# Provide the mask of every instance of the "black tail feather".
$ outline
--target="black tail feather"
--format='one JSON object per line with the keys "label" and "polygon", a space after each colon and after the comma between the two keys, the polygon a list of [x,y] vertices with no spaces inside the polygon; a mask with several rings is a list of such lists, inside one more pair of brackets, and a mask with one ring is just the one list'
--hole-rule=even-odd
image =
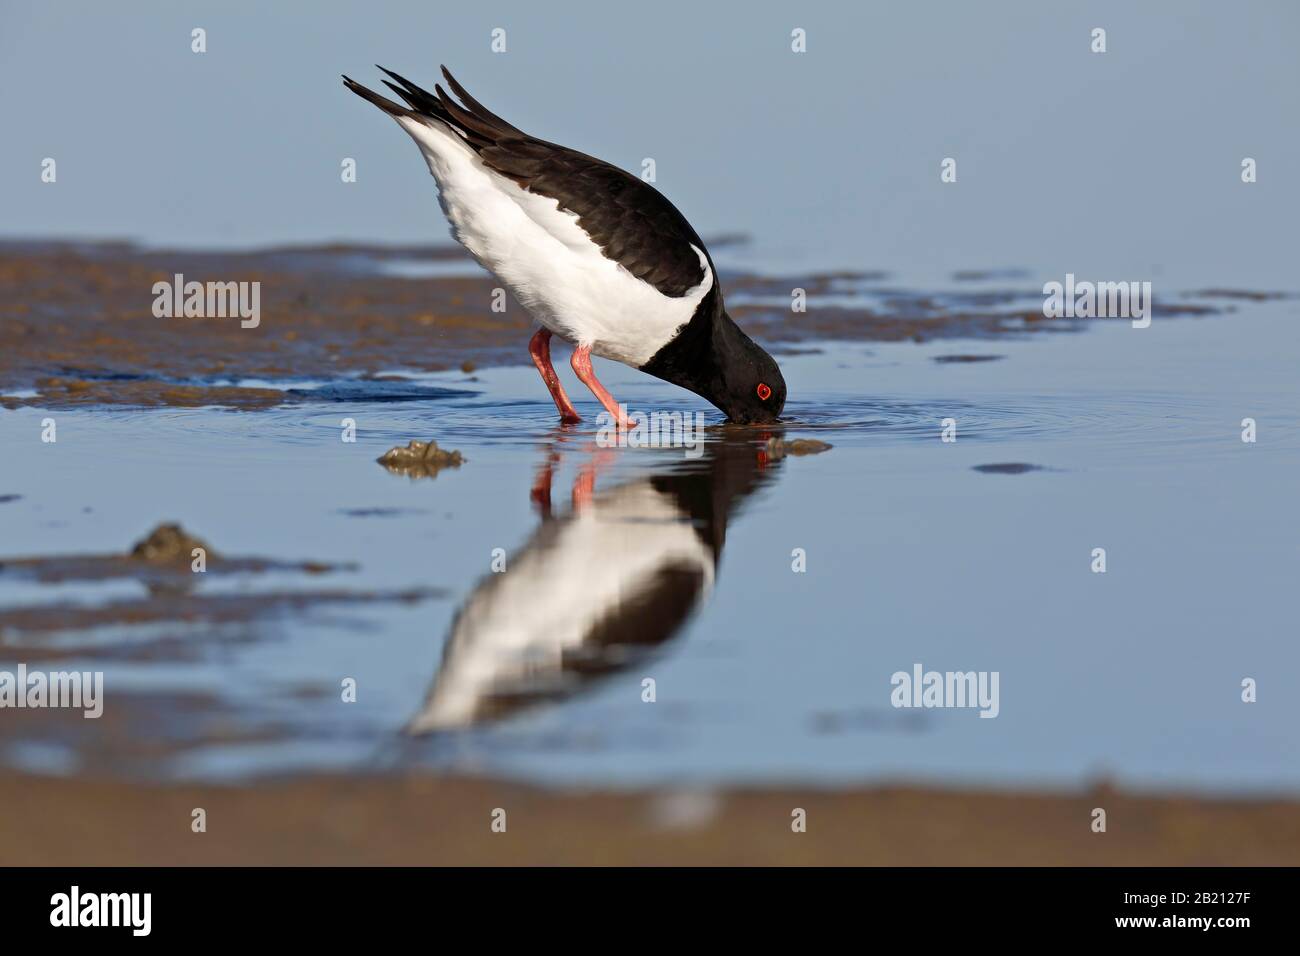
{"label": "black tail feather", "polygon": [[482,119],[492,123],[500,129],[522,135],[522,131],[489,110],[468,93],[465,89],[454,77],[446,67],[442,65],[441,72],[454,93],[469,110]]}
{"label": "black tail feather", "polygon": [[453,98],[436,83],[432,94],[398,74],[381,66],[376,66],[394,82],[382,81],[385,85],[407,103],[409,108],[401,106],[357,84],[345,77],[345,82],[353,91],[395,116],[416,116],[435,119],[455,129],[476,151],[493,144],[504,136],[525,136],[521,131],[484,107],[443,67],[442,72],[460,102]]}
{"label": "black tail feather", "polygon": [[430,115],[445,122],[450,122],[451,118],[438,100],[429,93],[398,74],[377,65],[378,68],[399,85],[384,80],[386,85],[410,104],[413,109]]}
{"label": "black tail feather", "polygon": [[343,75],[343,80],[347,88],[359,96],[375,105],[392,116],[403,116],[414,117],[418,115],[413,111],[396,103]]}
{"label": "black tail feather", "polygon": [[457,125],[474,133],[490,142],[500,136],[501,131],[492,124],[478,117],[458,104],[444,91],[440,85],[435,85],[435,91],[443,108],[452,116]]}

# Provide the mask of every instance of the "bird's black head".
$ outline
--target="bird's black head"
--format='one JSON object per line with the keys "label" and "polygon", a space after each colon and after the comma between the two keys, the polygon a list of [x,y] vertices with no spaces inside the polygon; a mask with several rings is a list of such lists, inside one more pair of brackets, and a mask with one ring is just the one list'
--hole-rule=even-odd
{"label": "bird's black head", "polygon": [[744,333],[721,306],[720,296],[710,295],[686,327],[648,363],[641,367],[643,371],[693,391],[723,411],[732,423],[776,423],[786,401],[786,384],[778,366],[771,356]]}
{"label": "bird's black head", "polygon": [[786,383],[775,360],[738,327],[724,310],[714,329],[713,354],[718,370],[717,380],[709,390],[699,393],[724,412],[730,422],[759,424],[776,423],[783,409],[786,399]]}

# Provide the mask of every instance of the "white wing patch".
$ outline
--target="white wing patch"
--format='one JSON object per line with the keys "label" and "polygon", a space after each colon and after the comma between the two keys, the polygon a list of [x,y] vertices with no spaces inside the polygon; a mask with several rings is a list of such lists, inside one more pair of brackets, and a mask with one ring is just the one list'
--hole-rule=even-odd
{"label": "white wing patch", "polygon": [[594,354],[635,366],[645,365],[688,322],[713,285],[714,276],[703,251],[694,246],[704,276],[699,284],[681,297],[668,297],[605,256],[577,222],[577,215],[561,210],[557,200],[531,193],[486,167],[464,140],[439,121],[397,117],[397,121],[417,142],[439,187],[440,203],[452,226],[453,235],[487,269],[494,274],[543,326],[576,344],[590,346]]}

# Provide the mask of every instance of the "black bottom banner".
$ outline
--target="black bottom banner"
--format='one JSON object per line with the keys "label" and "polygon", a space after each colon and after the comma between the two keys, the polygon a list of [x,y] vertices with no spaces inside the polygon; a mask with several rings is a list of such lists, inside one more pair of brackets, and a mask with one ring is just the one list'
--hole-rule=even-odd
{"label": "black bottom banner", "polygon": [[736,937],[749,929],[766,933],[775,921],[814,919],[817,930],[915,927],[927,940],[976,933],[980,940],[1090,936],[1184,939],[1196,935],[1228,943],[1261,928],[1277,931],[1291,920],[1296,870],[1274,869],[577,869],[268,868],[92,869],[4,869],[0,906],[7,940],[75,934],[80,942],[109,937],[211,942],[288,937],[299,943],[375,940],[379,934],[463,927],[466,916],[490,918],[477,925],[497,939],[570,919],[581,933],[608,921],[612,927],[714,926]]}

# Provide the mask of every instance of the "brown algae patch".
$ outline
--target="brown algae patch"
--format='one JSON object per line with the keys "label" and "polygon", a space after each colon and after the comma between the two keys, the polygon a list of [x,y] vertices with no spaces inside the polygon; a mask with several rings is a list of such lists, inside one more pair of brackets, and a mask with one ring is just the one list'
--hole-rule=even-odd
{"label": "brown algae patch", "polygon": [[215,552],[202,540],[186,532],[178,523],[163,523],[134,544],[130,552],[118,554],[57,555],[36,557],[0,558],[0,580],[9,575],[49,583],[76,581],[104,581],[122,578],[137,578],[147,582],[164,582],[174,586],[179,581],[197,580],[203,574],[256,573],[284,571],[312,574],[356,570],[356,564],[333,565],[314,561],[287,562],[255,557],[228,557]]}
{"label": "brown algae patch", "polygon": [[799,439],[787,440],[773,436],[766,441],[765,450],[769,460],[776,461],[788,456],[803,456],[819,454],[831,449],[833,445],[826,442],[814,439]]}
{"label": "brown algae patch", "polygon": [[145,537],[136,543],[130,553],[133,558],[157,564],[171,564],[179,562],[188,562],[194,555],[194,551],[201,551],[207,556],[216,556],[206,543],[190,535],[178,524],[163,524],[158,526]]}
{"label": "brown algae patch", "polygon": [[445,468],[459,468],[466,460],[459,450],[445,450],[440,448],[436,441],[411,440],[406,447],[396,446],[375,460],[392,474],[407,476],[413,480],[421,478],[435,478],[439,472]]}

